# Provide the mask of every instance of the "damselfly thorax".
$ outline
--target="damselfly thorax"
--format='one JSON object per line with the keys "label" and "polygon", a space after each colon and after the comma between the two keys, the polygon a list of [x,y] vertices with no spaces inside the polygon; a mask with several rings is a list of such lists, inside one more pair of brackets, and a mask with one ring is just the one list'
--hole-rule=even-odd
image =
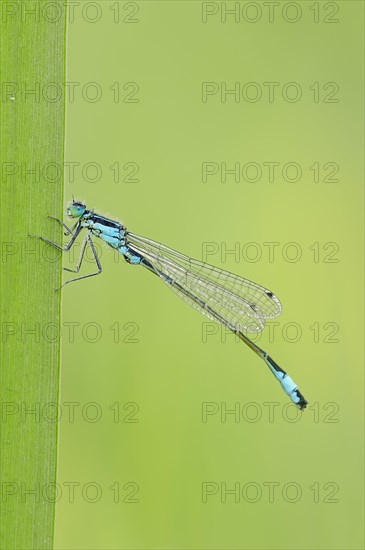
{"label": "damselfly thorax", "polygon": [[119,249],[126,245],[126,227],[119,222],[100,215],[93,211],[87,210],[80,220],[80,225],[90,231],[92,235],[100,238],[113,248]]}

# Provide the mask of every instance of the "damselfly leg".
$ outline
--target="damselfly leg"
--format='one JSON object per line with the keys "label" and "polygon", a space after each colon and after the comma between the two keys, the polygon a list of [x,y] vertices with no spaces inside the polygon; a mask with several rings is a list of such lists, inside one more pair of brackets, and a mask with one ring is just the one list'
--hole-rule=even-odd
{"label": "damselfly leg", "polygon": [[[82,264],[87,245],[89,245],[92,251],[94,259],[99,271],[66,281],[57,291],[69,283],[84,279],[98,275],[102,272],[102,267],[93,242],[88,232],[82,244],[78,263],[74,269],[64,267],[63,269],[69,272],[78,273]],[[82,229],[82,225],[77,222],[71,230],[66,224],[56,217],[48,216],[51,219],[55,220],[66,229],[67,233],[64,234],[73,236],[68,243],[64,247],[55,242],[42,236],[29,235],[36,237],[60,250],[67,252],[71,249]]]}
{"label": "damselfly leg", "polygon": [[82,263],[87,245],[91,248],[95,262],[98,268],[98,271],[93,273],[69,280],[64,283],[61,288],[67,284],[94,276],[99,275],[102,271],[102,267],[99,259],[93,242],[89,234],[87,234],[83,242],[78,263],[74,270],[66,267],[63,268],[64,270],[69,272],[78,273],[82,264]]}

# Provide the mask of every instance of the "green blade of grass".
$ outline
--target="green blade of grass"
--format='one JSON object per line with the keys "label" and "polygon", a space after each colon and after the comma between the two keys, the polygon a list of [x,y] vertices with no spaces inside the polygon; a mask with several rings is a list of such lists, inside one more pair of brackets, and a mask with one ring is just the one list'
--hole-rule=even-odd
{"label": "green blade of grass", "polygon": [[[61,257],[37,239],[28,237],[28,233],[48,236],[60,242],[62,233],[56,222],[47,218],[48,213],[62,218],[63,203],[64,101],[65,39],[66,15],[63,0],[53,2],[53,13],[48,2],[1,2],[1,140],[0,144],[1,166],[1,308],[1,489],[2,493],[1,534],[1,549],[35,549],[52,548],[56,492],[57,425],[60,343],[60,293],[55,292],[61,281]],[[47,3],[48,11],[42,9]]]}

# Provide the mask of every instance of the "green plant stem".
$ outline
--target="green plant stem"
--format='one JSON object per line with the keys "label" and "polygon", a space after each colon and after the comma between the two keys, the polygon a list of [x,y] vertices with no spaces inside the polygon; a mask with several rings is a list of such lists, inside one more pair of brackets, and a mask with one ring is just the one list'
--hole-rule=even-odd
{"label": "green plant stem", "polygon": [[61,282],[61,261],[58,255],[27,234],[43,234],[61,240],[61,230],[47,218],[47,213],[62,217],[63,201],[63,169],[65,116],[64,111],[65,37],[66,20],[64,2],[54,2],[62,15],[56,22],[49,12],[42,11],[46,3],[30,0],[25,2],[4,2],[2,8],[1,35],[1,138],[0,149],[2,174],[1,189],[1,435],[1,487],[2,491],[1,534],[1,549],[41,549],[53,547],[53,542],[56,476],[60,343],[60,293],[55,292]]}

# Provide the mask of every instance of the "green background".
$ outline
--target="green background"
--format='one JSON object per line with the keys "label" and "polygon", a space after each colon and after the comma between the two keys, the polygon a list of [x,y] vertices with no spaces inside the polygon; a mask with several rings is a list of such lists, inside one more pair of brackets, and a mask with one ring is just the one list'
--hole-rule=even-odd
{"label": "green background", "polygon": [[[64,288],[63,298],[60,443],[56,537],[56,548],[132,548],[353,549],[362,547],[363,497],[362,225],[363,207],[363,2],[296,2],[297,9],[281,2],[271,23],[265,3],[238,3],[241,9],[237,23],[232,15],[223,20],[221,3],[209,3],[218,11],[203,22],[201,2],[106,2],[93,3],[84,14],[78,6],[68,27],[67,81],[76,83],[74,100],[67,98],[66,163],[76,162],[73,182],[66,169],[66,196],[86,200],[88,206],[124,222],[132,230],[200,259],[207,242],[218,250],[208,261],[267,286],[280,296],[284,309],[273,334],[268,328],[257,341],[290,373],[309,402],[309,409],[298,415],[273,377],[253,353],[220,330],[204,340],[203,332],[216,327],[185,304],[147,271],[127,264],[101,245],[102,275]],[[203,163],[260,164],[263,176],[256,182],[228,175],[225,183],[218,173],[202,182]],[[256,102],[219,96],[223,82],[230,88],[255,81],[263,96]],[[303,92],[299,102],[286,101],[281,93],[288,82],[296,82]],[[289,161],[299,164],[302,173],[298,182],[286,181],[282,169]],[[202,101],[202,82],[216,82],[219,92]],[[215,403],[217,413],[202,421],[202,408],[206,402]],[[280,163],[271,182],[264,162]],[[202,485],[208,481],[216,492],[203,500]],[[94,81],[103,93],[99,101],[91,102]],[[264,82],[278,82],[272,102]],[[339,168],[334,181],[324,181],[332,167],[334,162]],[[328,102],[328,82],[335,82],[339,88]],[[239,407],[240,417],[221,415],[221,411]],[[224,253],[224,247],[242,251],[240,258]],[[119,181],[115,182],[112,165],[120,164]],[[119,82],[119,102],[109,88]],[[266,243],[278,243],[272,259]],[[314,181],[313,163],[320,167],[318,182]],[[300,17],[296,23],[287,21],[300,8]],[[289,261],[296,249],[302,253],[298,261]],[[316,101],[312,87],[317,81],[320,90]],[[138,83],[138,92],[131,98],[132,82]],[[99,165],[99,175],[88,165],[91,161]],[[240,495],[223,494],[236,486]],[[134,165],[139,172],[128,179]]]}

